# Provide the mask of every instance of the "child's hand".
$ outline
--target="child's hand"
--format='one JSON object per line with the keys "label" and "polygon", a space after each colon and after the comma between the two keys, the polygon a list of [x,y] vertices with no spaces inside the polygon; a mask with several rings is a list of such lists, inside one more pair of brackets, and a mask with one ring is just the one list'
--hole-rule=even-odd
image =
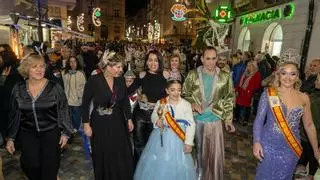
{"label": "child's hand", "polygon": [[192,151],[192,146],[187,144],[185,144],[184,147],[184,153],[191,153]]}
{"label": "child's hand", "polygon": [[157,122],[156,120],[156,127],[157,125],[160,129],[161,128],[163,127],[163,123],[161,119],[160,118]]}

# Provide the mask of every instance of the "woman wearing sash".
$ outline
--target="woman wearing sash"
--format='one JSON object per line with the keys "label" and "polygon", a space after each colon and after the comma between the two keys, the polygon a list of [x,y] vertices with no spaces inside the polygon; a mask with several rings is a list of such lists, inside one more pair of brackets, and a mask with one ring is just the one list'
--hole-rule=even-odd
{"label": "woman wearing sash", "polygon": [[167,85],[166,91],[169,96],[165,97],[158,101],[152,114],[151,119],[155,127],[151,134],[148,142],[142,154],[138,163],[134,177],[135,180],[142,180],[146,179],[159,180],[196,180],[196,172],[192,158],[191,153],[195,131],[195,125],[192,113],[191,104],[180,97],[181,93],[181,82],[176,80],[170,80]]}
{"label": "woman wearing sash", "polygon": [[279,60],[278,68],[275,74],[275,79],[272,87],[266,89],[263,93],[260,99],[259,106],[253,129],[253,154],[260,161],[257,168],[256,179],[259,180],[291,180],[293,176],[295,168],[302,151],[300,143],[300,118],[302,122],[313,149],[316,159],[319,159],[319,154],[316,130],[312,120],[309,97],[305,94],[300,92],[299,90],[301,82],[299,79],[298,57],[294,55],[294,51],[290,50]]}

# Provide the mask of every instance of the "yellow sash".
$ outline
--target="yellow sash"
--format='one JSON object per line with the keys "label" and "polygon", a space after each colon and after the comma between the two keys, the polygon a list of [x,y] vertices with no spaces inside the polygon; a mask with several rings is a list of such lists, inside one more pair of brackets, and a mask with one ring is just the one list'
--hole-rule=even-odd
{"label": "yellow sash", "polygon": [[[170,113],[171,112],[165,112],[164,117],[164,118],[169,126],[178,137],[184,142],[185,140],[185,133],[181,128],[174,118],[172,116]],[[160,100],[160,104],[163,105],[164,105],[168,102],[166,102],[166,97]]]}
{"label": "yellow sash", "polygon": [[302,148],[300,144],[290,128],[286,119],[283,112],[281,105],[280,100],[276,92],[276,89],[272,87],[269,87],[268,90],[268,95],[269,103],[276,121],[285,139],[290,147],[299,159],[300,155],[301,157],[302,152]]}

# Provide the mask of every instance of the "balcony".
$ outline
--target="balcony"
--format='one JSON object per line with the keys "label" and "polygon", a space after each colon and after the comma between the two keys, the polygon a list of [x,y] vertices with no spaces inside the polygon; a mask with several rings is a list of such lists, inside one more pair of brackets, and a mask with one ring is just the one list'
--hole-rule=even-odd
{"label": "balcony", "polygon": [[66,6],[69,11],[71,11],[75,8],[77,1],[75,0],[48,0],[48,5],[64,6]]}

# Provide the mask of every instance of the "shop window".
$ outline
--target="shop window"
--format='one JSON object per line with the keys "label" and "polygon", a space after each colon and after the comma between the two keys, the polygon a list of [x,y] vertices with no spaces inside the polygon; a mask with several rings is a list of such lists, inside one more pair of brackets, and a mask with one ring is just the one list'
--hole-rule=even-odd
{"label": "shop window", "polygon": [[120,16],[120,10],[118,9],[114,9],[114,16],[115,18],[119,18]]}
{"label": "shop window", "polygon": [[242,29],[239,36],[238,43],[238,50],[239,48],[242,52],[246,51],[249,51],[250,43],[251,43],[250,30],[246,27]]}
{"label": "shop window", "polygon": [[277,23],[271,23],[267,28],[264,34],[263,38],[261,51],[263,52],[267,52],[272,56],[280,56],[283,40],[283,33],[281,25]]}

